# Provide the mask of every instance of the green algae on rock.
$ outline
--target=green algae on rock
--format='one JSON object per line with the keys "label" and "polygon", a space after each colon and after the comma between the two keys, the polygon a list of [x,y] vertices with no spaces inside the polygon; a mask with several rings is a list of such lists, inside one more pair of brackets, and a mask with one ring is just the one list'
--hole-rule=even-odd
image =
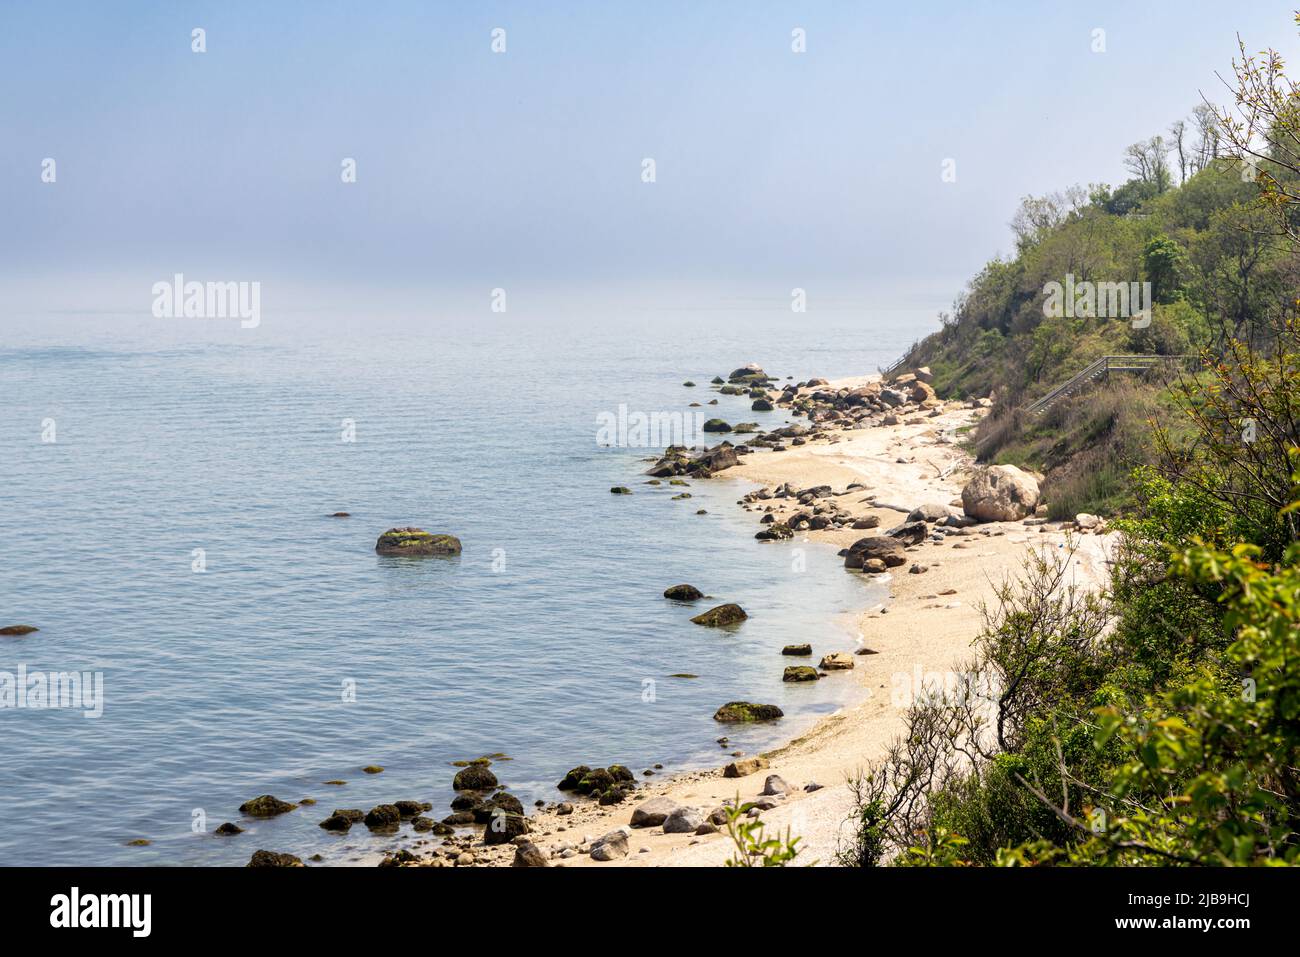
{"label": "green algae on rock", "polygon": [[391,528],[379,537],[375,549],[378,554],[390,556],[420,556],[459,555],[462,550],[461,542],[455,536],[431,533],[419,528],[411,527]]}
{"label": "green algae on rock", "polygon": [[270,817],[289,812],[295,809],[297,805],[283,801],[271,795],[262,795],[242,804],[238,809],[241,813],[251,817]]}
{"label": "green algae on rock", "polygon": [[472,764],[457,773],[453,780],[453,789],[458,790],[484,790],[498,786],[497,777],[486,766],[479,764]]}
{"label": "green algae on rock", "polygon": [[735,624],[745,620],[749,617],[739,605],[732,603],[727,603],[708,610],[690,619],[693,623],[710,627],[720,627]]}
{"label": "green algae on rock", "polygon": [[704,597],[703,593],[698,589],[691,585],[687,584],[679,584],[670,587],[664,591],[663,597],[671,600],[683,602],[691,602],[696,601]]}
{"label": "green algae on rock", "polygon": [[714,714],[714,720],[725,723],[735,723],[774,720],[784,716],[783,710],[774,705],[735,701],[724,705]]}

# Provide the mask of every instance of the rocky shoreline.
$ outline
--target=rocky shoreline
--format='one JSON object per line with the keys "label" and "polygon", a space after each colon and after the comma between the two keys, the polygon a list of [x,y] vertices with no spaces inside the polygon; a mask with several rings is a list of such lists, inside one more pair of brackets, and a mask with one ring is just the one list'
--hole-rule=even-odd
{"label": "rocky shoreline", "polygon": [[[846,571],[893,583],[892,571],[907,566],[910,575],[941,577],[942,562],[923,557],[927,550],[963,549],[973,541],[1007,536],[1006,522],[1018,530],[1060,535],[1065,525],[1047,521],[1034,476],[1007,465],[976,469],[958,445],[959,432],[970,427],[989,405],[988,399],[947,403],[935,396],[927,369],[917,369],[884,383],[874,376],[831,384],[822,378],[782,385],[752,364],[712,381],[717,394],[749,402],[751,411],[786,410],[794,421],[767,431],[715,417],[704,424],[705,431],[727,437],[711,448],[671,447],[650,463],[647,483],[733,476],[757,482],[761,487],[741,497],[739,507],[758,514],[757,540],[776,543],[802,536],[839,544]],[[843,711],[821,721],[811,734],[760,756],[732,752],[726,766],[643,781],[624,765],[574,766],[555,785],[567,799],[536,803],[531,815],[490,769],[500,754],[459,763],[449,815],[435,820],[430,804],[405,799],[368,809],[333,809],[319,827],[338,834],[360,824],[376,835],[397,837],[408,823],[415,839],[384,853],[379,866],[570,866],[594,863],[720,863],[731,843],[724,831],[730,817],[761,818],[825,799],[844,787],[772,769],[773,758],[798,751],[846,719]],[[856,649],[822,649],[818,666],[788,663],[789,658],[815,658],[813,644],[787,645],[776,663],[785,682],[819,681],[834,673],[854,673],[858,656],[881,654],[876,642],[861,641]],[[455,537],[407,527],[391,529],[379,537],[377,554],[402,557],[457,556],[462,545]],[[930,479],[899,488],[879,479],[917,464],[906,448],[888,462],[893,447],[908,440],[911,448],[941,449]],[[776,705],[735,700],[721,703],[714,717],[722,728],[731,722],[778,721],[785,715]],[[739,605],[727,601],[697,614],[690,621],[705,627],[736,628],[749,616]],[[275,816],[315,803],[309,799],[293,804],[264,794],[239,808],[249,817]],[[258,849],[248,866],[303,866],[293,855]],[[667,587],[663,597],[687,607],[706,596],[691,584]],[[956,588],[939,588],[924,609],[962,609]],[[1104,523],[1092,516],[1079,516],[1077,528],[1103,536]],[[664,839],[670,860],[650,842],[633,849],[632,837]],[[747,779],[767,769],[761,788],[746,798]],[[864,612],[864,619],[879,618],[890,610],[884,605]],[[226,822],[217,832],[232,837],[243,829]],[[692,850],[708,845],[713,855],[697,861]],[[854,475],[841,483],[821,479]],[[641,772],[649,779],[662,767]],[[610,492],[630,494],[624,485]]]}

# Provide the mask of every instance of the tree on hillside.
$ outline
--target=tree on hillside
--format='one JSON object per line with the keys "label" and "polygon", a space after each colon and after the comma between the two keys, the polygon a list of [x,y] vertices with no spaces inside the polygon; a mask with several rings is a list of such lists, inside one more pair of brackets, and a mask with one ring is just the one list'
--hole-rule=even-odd
{"label": "tree on hillside", "polygon": [[[1278,225],[1293,241],[1300,242],[1300,230],[1297,226],[1296,207],[1300,202],[1300,85],[1286,76],[1284,62],[1276,50],[1268,49],[1257,56],[1248,54],[1244,43],[1238,38],[1239,58],[1233,61],[1235,85],[1228,84],[1236,99],[1233,108],[1215,108],[1215,116],[1225,147],[1225,154],[1241,165],[1243,177],[1255,178],[1263,200],[1273,212]],[[1300,13],[1295,19],[1300,26]]]}
{"label": "tree on hillside", "polygon": [[1129,146],[1125,152],[1124,164],[1139,181],[1151,187],[1156,195],[1165,192],[1172,183],[1167,160],[1169,148],[1162,136],[1157,135]]}
{"label": "tree on hillside", "polygon": [[1172,152],[1176,157],[1179,174],[1179,186],[1183,185],[1187,181],[1190,161],[1191,158],[1185,150],[1184,143],[1187,127],[1185,120],[1180,119],[1171,124],[1169,129],[1173,142]]}
{"label": "tree on hillside", "polygon": [[1220,148],[1217,116],[1213,107],[1205,103],[1200,103],[1193,109],[1192,120],[1197,137],[1192,156],[1192,168],[1194,174],[1207,168],[1211,162],[1219,157]]}

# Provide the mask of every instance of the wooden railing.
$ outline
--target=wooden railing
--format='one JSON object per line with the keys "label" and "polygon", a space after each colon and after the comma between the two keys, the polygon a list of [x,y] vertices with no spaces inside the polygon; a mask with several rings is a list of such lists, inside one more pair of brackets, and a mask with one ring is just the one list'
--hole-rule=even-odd
{"label": "wooden railing", "polygon": [[1171,356],[1151,355],[1118,355],[1100,357],[1065,382],[1056,387],[1026,408],[1026,414],[1037,415],[1044,413],[1060,400],[1073,395],[1095,382],[1106,379],[1111,372],[1128,371],[1141,372],[1172,363],[1184,363],[1196,357],[1184,355]]}

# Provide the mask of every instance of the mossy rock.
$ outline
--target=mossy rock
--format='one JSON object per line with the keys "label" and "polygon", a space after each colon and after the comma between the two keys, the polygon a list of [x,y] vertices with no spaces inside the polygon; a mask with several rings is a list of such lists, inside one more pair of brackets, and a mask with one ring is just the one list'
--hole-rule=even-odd
{"label": "mossy rock", "polygon": [[148,846],[152,843],[147,839],[140,838],[129,841],[125,843],[125,846],[132,847]]}
{"label": "mossy rock", "polygon": [[740,623],[749,617],[739,605],[732,603],[717,606],[690,619],[694,623],[709,627],[722,627]]}
{"label": "mossy rock", "polygon": [[793,531],[788,525],[779,522],[775,522],[766,526],[754,535],[755,539],[760,540],[785,540],[793,537]]}
{"label": "mossy rock", "polygon": [[784,669],[783,682],[795,682],[816,681],[819,677],[817,670],[809,666],[789,666]]}
{"label": "mossy rock", "polygon": [[757,704],[749,702],[735,701],[724,705],[714,714],[714,720],[725,723],[740,723],[775,720],[783,717],[784,713],[779,707],[769,704]]}
{"label": "mossy rock", "polygon": [[692,494],[688,492],[684,492],[673,496],[672,497],[673,500],[683,500],[692,498]]}
{"label": "mossy rock", "polygon": [[670,587],[664,591],[663,597],[671,600],[683,602],[694,602],[704,597],[703,593],[698,589],[691,585],[687,584],[678,584]]}
{"label": "mossy rock", "polygon": [[490,800],[490,803],[511,813],[522,815],[524,814],[524,809],[522,803],[519,798],[507,792],[502,791],[494,794]]}
{"label": "mossy rock", "polygon": [[686,480],[682,479],[670,479],[668,484],[671,486],[682,486],[689,487],[690,483]]}
{"label": "mossy rock", "polygon": [[589,766],[581,765],[569,770],[564,777],[557,785],[557,789],[563,791],[577,791],[582,781],[592,770]]}
{"label": "mossy rock", "polygon": [[602,806],[607,806],[621,803],[627,799],[628,795],[626,789],[619,787],[613,787],[601,792],[598,796],[598,804]]}
{"label": "mossy rock", "polygon": [[366,814],[359,809],[335,809],[332,816],[338,816],[343,818],[354,824],[363,822]]}
{"label": "mossy rock", "polygon": [[394,804],[381,804],[373,808],[365,815],[364,822],[370,829],[379,830],[393,828],[399,825],[401,820],[401,813]]}
{"label": "mossy rock", "polygon": [[323,781],[323,785],[334,786],[344,786],[348,783],[343,780],[336,780]]}
{"label": "mossy rock", "polygon": [[483,837],[484,844],[489,846],[510,843],[517,837],[529,833],[530,829],[526,818],[521,814],[504,812],[494,816],[485,829]]}
{"label": "mossy rock", "polygon": [[727,384],[729,385],[724,385],[719,389],[719,393],[723,395],[739,395],[744,394],[746,390],[744,388],[734,385]]}
{"label": "mossy rock", "polygon": [[524,810],[521,800],[507,792],[500,792],[483,801],[476,802],[470,810],[475,823],[483,824],[488,822],[495,816],[502,813],[524,814]]}
{"label": "mossy rock", "polygon": [[731,427],[726,421],[719,418],[708,419],[702,427],[703,432],[720,433],[727,433],[732,431]]}
{"label": "mossy rock", "polygon": [[463,549],[460,540],[454,536],[443,534],[435,534],[415,527],[404,527],[389,529],[378,538],[375,551],[381,555],[410,557],[459,555]]}
{"label": "mossy rock", "polygon": [[607,769],[599,768],[594,768],[580,781],[576,790],[580,793],[584,794],[601,793],[614,786],[616,782],[613,776]]}
{"label": "mossy rock", "polygon": [[345,832],[349,830],[354,822],[348,818],[340,815],[336,813],[319,822],[319,827],[328,831],[339,832]]}
{"label": "mossy rock", "polygon": [[486,790],[497,786],[498,782],[495,774],[484,765],[472,765],[456,773],[452,786],[456,790]]}
{"label": "mossy rock", "polygon": [[678,679],[695,679],[699,677],[698,675],[690,673],[675,673],[668,675],[668,677]]}
{"label": "mossy rock", "polygon": [[788,656],[811,656],[812,650],[810,644],[798,644],[794,645],[787,645],[783,647],[781,654]]}
{"label": "mossy rock", "polygon": [[772,402],[766,398],[756,398],[751,405],[751,411],[770,412],[774,407]]}
{"label": "mossy rock", "polygon": [[710,381],[715,385],[720,385],[724,384],[726,380],[725,380],[720,376],[716,376]]}
{"label": "mossy rock", "polygon": [[747,422],[737,424],[733,429],[733,433],[738,434],[751,434],[759,431],[759,427],[758,423]]}
{"label": "mossy rock", "polygon": [[362,768],[364,773],[372,775],[381,773],[385,770],[382,766],[373,765]]}
{"label": "mossy rock", "polygon": [[0,635],[5,636],[21,636],[40,631],[37,627],[23,624],[17,624],[0,628]]}
{"label": "mossy rock", "polygon": [[408,800],[400,800],[392,803],[398,810],[402,818],[409,818],[417,816],[425,811],[431,810],[432,804],[425,802],[419,802]]}
{"label": "mossy rock", "polygon": [[244,832],[244,829],[230,822],[225,822],[217,827],[214,832],[217,836],[233,836]]}
{"label": "mossy rock", "polygon": [[295,809],[297,805],[283,801],[271,795],[262,795],[242,804],[239,809],[241,813],[251,817],[270,817],[289,812]]}
{"label": "mossy rock", "polygon": [[616,487],[611,487],[610,492],[616,495],[631,495],[632,491],[628,488],[624,486],[614,486]]}
{"label": "mossy rock", "polygon": [[475,766],[490,766],[492,762],[492,758],[488,756],[484,756],[474,759],[465,760],[463,759],[450,762],[452,766],[460,768]]}
{"label": "mossy rock", "polygon": [[290,854],[275,852],[259,849],[252,856],[247,867],[301,867],[305,866],[300,858]]}
{"label": "mossy rock", "polygon": [[635,776],[626,766],[616,764],[608,767],[607,771],[616,782],[625,783],[631,783],[635,781]]}

